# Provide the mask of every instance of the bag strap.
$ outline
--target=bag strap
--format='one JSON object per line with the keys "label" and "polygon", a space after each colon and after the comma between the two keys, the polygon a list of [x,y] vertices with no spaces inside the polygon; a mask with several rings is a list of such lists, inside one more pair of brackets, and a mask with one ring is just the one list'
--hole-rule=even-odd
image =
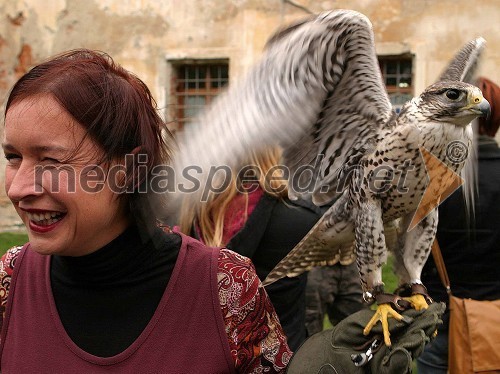
{"label": "bag strap", "polygon": [[436,237],[432,245],[432,253],[434,261],[442,283],[446,290],[447,294],[451,296],[451,290],[450,283],[448,275],[442,255],[438,242]]}

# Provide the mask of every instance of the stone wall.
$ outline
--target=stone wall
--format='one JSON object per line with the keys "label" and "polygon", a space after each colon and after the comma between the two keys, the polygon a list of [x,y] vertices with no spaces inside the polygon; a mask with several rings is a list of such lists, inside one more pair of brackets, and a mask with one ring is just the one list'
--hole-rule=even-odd
{"label": "stone wall", "polygon": [[[338,8],[355,9],[367,15],[373,23],[378,54],[396,54],[408,52],[414,54],[414,82],[416,94],[432,83],[452,55],[464,42],[477,36],[482,36],[489,42],[481,72],[500,83],[500,34],[497,29],[500,16],[500,0],[484,0],[477,2],[466,0],[327,0],[323,1],[303,0],[50,0],[0,0],[0,100],[4,101],[9,89],[18,77],[28,70],[30,66],[64,50],[81,47],[103,50],[109,53],[120,63],[134,72],[148,84],[161,107],[168,106],[169,59],[184,58],[227,58],[230,62],[230,74],[232,82],[239,78],[259,56],[266,40],[276,29],[294,19],[307,15],[307,11],[316,12]],[[18,223],[1,187],[0,198],[0,230],[15,227]],[[0,184],[4,182],[3,172],[5,160],[0,161]]]}

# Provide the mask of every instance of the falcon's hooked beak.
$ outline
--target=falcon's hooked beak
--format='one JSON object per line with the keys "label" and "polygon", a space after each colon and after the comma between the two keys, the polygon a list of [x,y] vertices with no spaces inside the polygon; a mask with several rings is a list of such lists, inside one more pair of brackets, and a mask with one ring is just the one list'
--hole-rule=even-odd
{"label": "falcon's hooked beak", "polygon": [[470,103],[468,107],[470,110],[476,113],[481,117],[484,117],[489,118],[489,117],[491,113],[491,108],[489,102],[480,94],[474,93],[476,94],[469,95],[471,96],[469,101]]}

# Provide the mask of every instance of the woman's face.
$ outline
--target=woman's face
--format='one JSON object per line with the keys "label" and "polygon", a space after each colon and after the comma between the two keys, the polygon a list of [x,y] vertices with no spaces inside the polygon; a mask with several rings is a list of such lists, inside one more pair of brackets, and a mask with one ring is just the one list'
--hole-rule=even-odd
{"label": "woman's face", "polygon": [[86,136],[85,129],[79,124],[49,95],[24,100],[11,106],[6,114],[3,146],[7,162],[5,176],[6,192],[27,228],[32,250],[42,254],[51,254],[77,256],[88,254],[102,247],[123,232],[129,223],[124,199],[120,199],[115,189],[104,178],[105,169],[88,166],[98,164],[103,152],[97,144]]}

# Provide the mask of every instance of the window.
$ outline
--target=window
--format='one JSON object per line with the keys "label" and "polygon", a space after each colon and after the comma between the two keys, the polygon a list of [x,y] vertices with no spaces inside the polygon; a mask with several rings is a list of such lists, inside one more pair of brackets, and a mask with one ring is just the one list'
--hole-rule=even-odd
{"label": "window", "polygon": [[383,78],[392,104],[398,113],[401,108],[401,106],[412,98],[413,98],[412,73],[412,56],[387,56],[379,57],[379,62]]}
{"label": "window", "polygon": [[178,125],[178,129],[182,129],[188,123],[197,115],[202,108],[211,103],[213,99],[228,83],[228,61],[195,60],[189,61],[181,61],[172,63],[173,70],[171,99],[173,99],[172,109],[170,113]]}

